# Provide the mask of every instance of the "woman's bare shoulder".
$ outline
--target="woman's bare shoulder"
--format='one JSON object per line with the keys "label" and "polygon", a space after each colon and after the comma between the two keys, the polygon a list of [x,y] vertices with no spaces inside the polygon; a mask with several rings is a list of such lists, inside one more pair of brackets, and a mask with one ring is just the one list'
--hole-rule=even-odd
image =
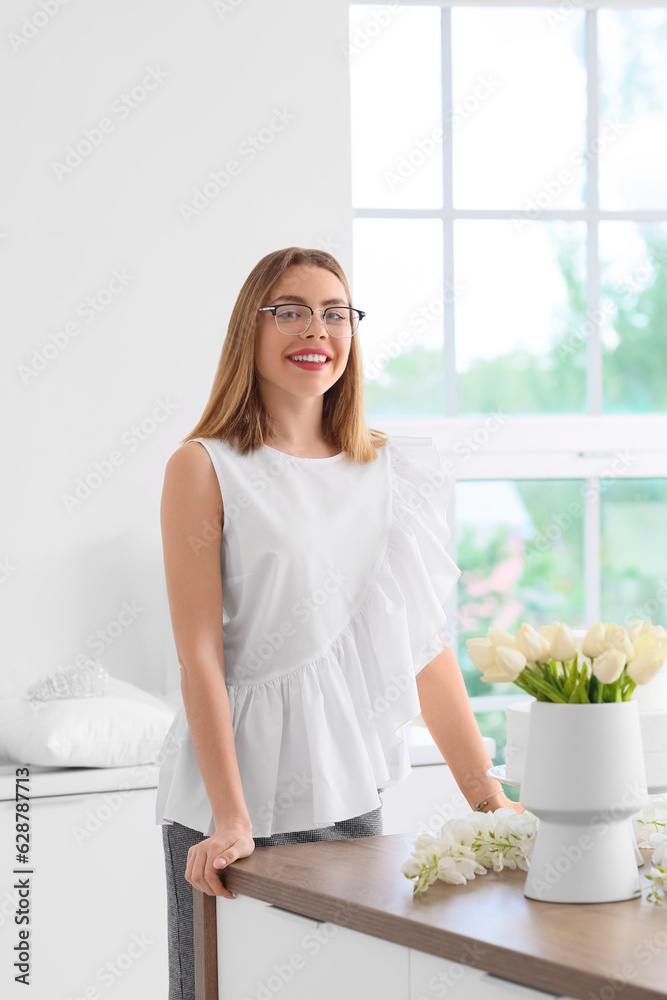
{"label": "woman's bare shoulder", "polygon": [[222,499],[217,475],[210,456],[206,448],[199,442],[192,440],[184,443],[177,448],[168,459],[165,469],[165,490],[179,494],[186,494],[191,498],[199,498],[213,503],[222,508]]}

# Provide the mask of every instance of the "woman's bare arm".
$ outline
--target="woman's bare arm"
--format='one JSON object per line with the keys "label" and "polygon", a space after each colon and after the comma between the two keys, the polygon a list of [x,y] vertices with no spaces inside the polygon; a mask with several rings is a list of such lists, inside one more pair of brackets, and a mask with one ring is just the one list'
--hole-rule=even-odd
{"label": "woman's bare arm", "polygon": [[[453,651],[439,631],[444,650],[418,672],[416,679],[423,719],[466,799],[473,809],[490,793],[502,787],[498,781],[487,776],[485,771],[493,765],[484,745],[469,699],[460,667]],[[510,800],[502,791],[490,798],[483,811],[494,811],[501,806],[514,808],[518,812],[523,812],[523,806]]]}
{"label": "woman's bare arm", "polygon": [[197,441],[183,443],[166,464],[161,506],[161,519],[165,572],[172,625],[181,673],[181,690],[193,745],[210,802],[217,830],[236,828],[251,832],[251,822],[244,799],[234,743],[229,700],[225,684],[222,619],[222,589],[220,555],[223,518],[223,505],[216,474],[206,449]]}

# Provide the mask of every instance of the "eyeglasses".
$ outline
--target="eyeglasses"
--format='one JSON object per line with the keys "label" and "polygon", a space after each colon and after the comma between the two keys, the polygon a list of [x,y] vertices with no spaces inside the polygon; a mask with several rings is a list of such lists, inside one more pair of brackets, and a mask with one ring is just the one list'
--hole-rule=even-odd
{"label": "eyeglasses", "polygon": [[315,311],[323,311],[323,321],[328,333],[333,337],[346,338],[352,337],[358,328],[359,321],[367,314],[365,312],[348,306],[330,306],[325,309],[314,310],[308,305],[287,303],[274,306],[262,307],[258,311],[268,311],[273,313],[278,330],[287,335],[299,335],[303,333],[309,328]]}

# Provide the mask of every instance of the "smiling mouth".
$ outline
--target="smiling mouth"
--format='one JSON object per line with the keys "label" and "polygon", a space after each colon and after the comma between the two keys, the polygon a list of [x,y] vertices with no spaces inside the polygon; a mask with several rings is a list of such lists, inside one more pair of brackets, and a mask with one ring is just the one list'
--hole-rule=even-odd
{"label": "smiling mouth", "polygon": [[318,370],[323,369],[326,365],[330,363],[332,359],[324,355],[313,352],[298,354],[286,358],[290,361],[297,367],[309,370]]}

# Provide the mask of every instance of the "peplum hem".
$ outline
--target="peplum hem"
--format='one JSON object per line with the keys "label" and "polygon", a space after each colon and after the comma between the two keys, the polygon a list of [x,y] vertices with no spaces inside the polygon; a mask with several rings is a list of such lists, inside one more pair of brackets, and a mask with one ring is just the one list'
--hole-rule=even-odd
{"label": "peplum hem", "polygon": [[[384,553],[354,615],[326,649],[309,662],[272,680],[240,685],[227,684],[238,763],[248,810],[253,822],[253,837],[325,827],[375,809],[381,804],[377,790],[402,782],[411,770],[404,727],[421,713],[416,675],[444,648],[438,634],[446,619],[444,607],[461,573],[445,548],[451,532],[444,514],[454,492],[455,480],[441,471],[439,457],[431,438],[390,437],[387,446],[390,454],[391,510]],[[214,832],[210,805],[206,796],[198,803],[204,833]],[[174,737],[187,740],[185,716],[174,721]],[[178,820],[169,813],[168,792],[163,816]]]}

